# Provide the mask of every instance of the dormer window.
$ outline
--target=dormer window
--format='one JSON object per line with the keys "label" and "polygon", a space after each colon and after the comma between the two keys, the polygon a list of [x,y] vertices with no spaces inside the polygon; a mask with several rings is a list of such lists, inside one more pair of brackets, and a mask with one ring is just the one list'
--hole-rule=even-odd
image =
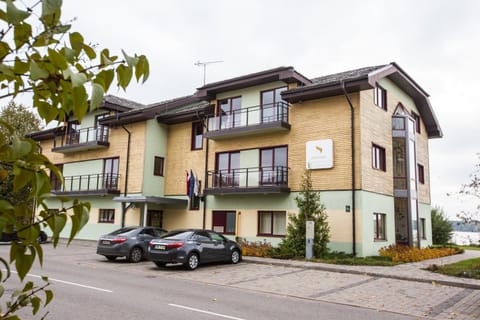
{"label": "dormer window", "polygon": [[380,108],[386,111],[387,109],[387,91],[381,87],[380,86],[376,86],[374,90],[374,104]]}

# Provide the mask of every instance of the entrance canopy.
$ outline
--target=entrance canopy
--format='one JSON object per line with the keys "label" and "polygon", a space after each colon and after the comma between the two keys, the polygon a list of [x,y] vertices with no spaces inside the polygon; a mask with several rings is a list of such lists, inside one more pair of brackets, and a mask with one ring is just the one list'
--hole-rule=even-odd
{"label": "entrance canopy", "polygon": [[118,196],[120,197],[115,197],[114,196],[113,201],[119,202],[132,203],[141,203],[154,204],[175,205],[182,205],[187,206],[188,204],[188,200],[183,199],[169,198],[165,197],[147,196]]}

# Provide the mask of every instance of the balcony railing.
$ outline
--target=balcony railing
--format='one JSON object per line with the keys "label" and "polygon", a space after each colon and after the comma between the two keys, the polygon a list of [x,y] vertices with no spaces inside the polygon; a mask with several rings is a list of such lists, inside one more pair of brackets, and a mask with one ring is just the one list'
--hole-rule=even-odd
{"label": "balcony railing", "polygon": [[219,132],[226,131],[230,131],[245,132],[250,129],[254,128],[255,130],[274,129],[278,128],[289,129],[290,127],[288,123],[289,119],[288,110],[289,109],[288,104],[282,102],[272,104],[266,104],[232,111],[208,118],[208,126],[207,137],[214,137],[218,136]]}
{"label": "balcony railing", "polygon": [[90,149],[94,149],[100,147],[105,147],[109,145],[108,139],[109,137],[109,128],[104,126],[99,126],[97,127],[91,127],[68,131],[62,134],[59,134],[54,137],[54,142],[53,151],[63,152],[83,150]]}
{"label": "balcony railing", "polygon": [[120,192],[119,187],[119,174],[105,173],[103,174],[77,175],[73,176],[65,176],[63,185],[57,183],[53,183],[54,188],[53,192],[57,194],[117,194]]}
{"label": "balcony railing", "polygon": [[244,193],[272,193],[289,192],[288,183],[288,168],[283,166],[276,166],[272,167],[263,167],[243,168],[227,170],[209,171],[208,174],[208,183],[205,192],[208,194],[221,194]]}

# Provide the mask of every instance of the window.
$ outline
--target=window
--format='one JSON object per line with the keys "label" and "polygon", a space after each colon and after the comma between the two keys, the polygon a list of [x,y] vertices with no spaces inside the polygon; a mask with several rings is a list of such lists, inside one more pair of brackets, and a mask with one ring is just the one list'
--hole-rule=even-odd
{"label": "window", "polygon": [[110,113],[105,113],[103,114],[97,115],[95,118],[96,140],[101,141],[108,141],[108,126],[104,126],[99,124],[99,121],[106,118],[110,116]]}
{"label": "window", "polygon": [[261,98],[262,118],[262,122],[269,122],[282,120],[282,117],[284,112],[283,105],[288,105],[281,97],[281,92],[287,90],[287,87],[283,87],[265,91],[261,92]]}
{"label": "window", "polygon": [[372,167],[379,170],[386,171],[386,155],[385,150],[384,148],[374,144],[372,146]]}
{"label": "window", "polygon": [[416,130],[417,133],[421,133],[421,129],[420,116],[414,113],[412,113],[412,116],[415,122],[415,126]]}
{"label": "window", "polygon": [[239,174],[240,162],[240,152],[226,152],[217,154],[216,163],[216,174],[214,180],[214,187],[228,187],[239,186],[240,172]]}
{"label": "window", "polygon": [[114,223],[115,217],[115,209],[99,209],[99,213],[98,220],[99,223]]}
{"label": "window", "polygon": [[420,164],[417,164],[418,178],[418,182],[422,184],[425,184],[425,177],[424,170],[424,166]]}
{"label": "window", "polygon": [[237,127],[241,124],[241,106],[242,102],[241,97],[235,97],[233,98],[223,99],[218,102],[218,106],[217,113],[220,118],[220,129],[227,129]]}
{"label": "window", "polygon": [[374,104],[382,109],[386,111],[387,109],[387,91],[379,86],[376,86],[374,90]]}
{"label": "window", "polygon": [[104,159],[104,189],[118,189],[118,182],[119,162],[119,158],[107,158],[109,159]]}
{"label": "window", "polygon": [[152,173],[156,176],[163,176],[164,174],[164,158],[162,157],[155,156],[154,159],[154,173]]}
{"label": "window", "polygon": [[258,235],[271,236],[286,236],[286,211],[258,211]]}
{"label": "window", "polygon": [[261,149],[260,155],[261,171],[261,184],[287,184],[287,147],[276,147],[272,148]]}
{"label": "window", "polygon": [[[62,189],[61,179],[60,179],[55,175],[53,171],[50,171],[50,181],[51,187],[53,191],[61,191]],[[63,173],[63,164],[58,164],[54,166],[56,166],[60,172],[61,173]]]}
{"label": "window", "polygon": [[236,211],[213,211],[213,220],[212,225],[213,231],[224,234],[229,234],[234,235],[236,231]]}
{"label": "window", "polygon": [[191,146],[191,150],[199,150],[203,148],[203,123],[201,122],[195,122],[193,123],[192,124],[192,129]]}
{"label": "window", "polygon": [[385,232],[386,226],[386,214],[380,213],[373,213],[374,240],[386,240],[386,236]]}
{"label": "window", "polygon": [[419,231],[418,229],[419,234],[419,238],[424,240],[426,239],[426,235],[425,218],[420,218]]}

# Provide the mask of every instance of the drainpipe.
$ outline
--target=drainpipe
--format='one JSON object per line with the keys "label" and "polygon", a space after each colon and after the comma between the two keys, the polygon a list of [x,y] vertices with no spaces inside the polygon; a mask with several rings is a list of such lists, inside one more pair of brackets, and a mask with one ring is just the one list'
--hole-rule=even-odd
{"label": "drainpipe", "polygon": [[[206,138],[206,142],[205,167],[205,173],[204,182],[205,180],[204,187],[204,191],[206,187],[207,189],[208,177],[208,162],[209,144],[209,140],[210,139]],[[207,197],[204,193],[203,195],[203,229],[207,228],[206,227],[206,217],[207,201]]]}
{"label": "drainpipe", "polygon": [[[125,173],[124,194],[124,198],[128,197],[127,196],[128,181],[129,171],[130,153],[131,137],[131,133],[123,124],[122,127],[128,134],[127,147],[127,151],[126,168]],[[121,228],[125,227],[126,206],[126,205],[125,201],[122,201],[122,211]]]}
{"label": "drainpipe", "polygon": [[354,123],[354,108],[346,90],[344,81],[342,79],[340,82],[341,87],[350,107],[351,135],[351,153],[352,157],[351,162],[351,169],[352,183],[351,187],[352,217],[352,251],[354,258],[356,255],[356,220],[355,211],[356,207],[355,198],[355,150],[354,128],[355,130]]}

